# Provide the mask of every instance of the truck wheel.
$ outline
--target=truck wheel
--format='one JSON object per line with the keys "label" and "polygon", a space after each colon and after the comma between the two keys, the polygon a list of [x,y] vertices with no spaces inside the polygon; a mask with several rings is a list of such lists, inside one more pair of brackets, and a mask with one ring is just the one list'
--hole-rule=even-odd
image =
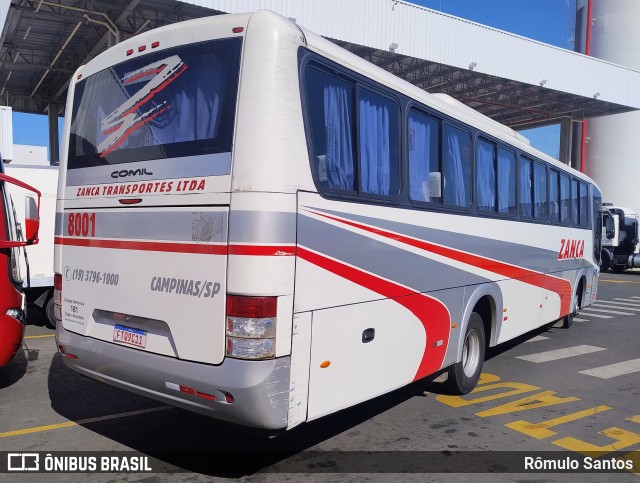
{"label": "truck wheel", "polygon": [[485,353],[485,338],[484,327],[481,316],[474,311],[471,316],[467,327],[463,344],[462,359],[448,368],[448,378],[446,382],[447,388],[452,392],[459,395],[467,394],[475,388],[479,379],[482,369]]}
{"label": "truck wheel", "polygon": [[52,296],[48,301],[45,308],[45,311],[48,323],[52,328],[56,328],[56,321],[54,313],[54,299]]}
{"label": "truck wheel", "polygon": [[600,271],[601,273],[605,273],[611,268],[611,264],[612,260],[611,255],[607,250],[602,250],[601,254]]}

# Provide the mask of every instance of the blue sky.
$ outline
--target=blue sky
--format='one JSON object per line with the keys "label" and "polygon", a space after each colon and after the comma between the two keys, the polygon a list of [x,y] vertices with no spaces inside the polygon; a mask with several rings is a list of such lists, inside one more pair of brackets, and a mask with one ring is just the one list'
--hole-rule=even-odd
{"label": "blue sky", "polygon": [[[572,26],[575,9],[575,0],[417,0],[412,3],[436,10],[553,45],[565,48],[571,45],[572,40],[568,26]],[[42,146],[48,146],[47,115],[31,115],[13,112],[13,121],[14,143]],[[560,133],[559,126],[555,125],[521,132],[530,139],[533,146],[554,157],[558,157]],[[60,118],[59,130],[62,134],[62,118]]]}

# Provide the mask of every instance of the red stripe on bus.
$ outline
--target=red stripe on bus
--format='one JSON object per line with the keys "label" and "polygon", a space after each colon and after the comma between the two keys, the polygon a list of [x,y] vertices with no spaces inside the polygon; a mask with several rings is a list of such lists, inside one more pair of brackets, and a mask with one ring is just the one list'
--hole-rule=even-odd
{"label": "red stripe on bus", "polygon": [[356,268],[298,246],[297,255],[301,258],[317,266],[392,300],[406,308],[419,319],[425,329],[426,343],[422,359],[414,377],[414,381],[436,372],[442,367],[449,339],[450,316],[447,308],[439,301],[424,294],[419,293]]}
{"label": "red stripe on bus", "polygon": [[572,291],[571,285],[569,281],[523,268],[511,265],[495,260],[427,242],[352,221],[310,210],[308,211],[322,217],[397,241],[404,244],[479,268],[547,290],[554,292],[559,295],[561,304],[560,317],[569,314]]}
{"label": "red stripe on bus", "polygon": [[126,241],[118,240],[106,240],[91,238],[78,238],[56,237],[54,242],[59,245],[103,248],[156,251],[167,252],[194,253],[225,255],[268,256],[295,256],[295,246],[235,245],[209,245],[167,242]]}
{"label": "red stripe on bus", "polygon": [[67,246],[91,247],[100,248],[166,252],[185,253],[204,254],[227,255],[227,245],[193,244],[169,242],[126,241],[118,240],[108,240],[89,238],[79,238],[55,237],[55,244]]}
{"label": "red stripe on bus", "polygon": [[288,246],[244,245],[231,244],[228,251],[229,255],[265,256],[291,256],[295,255],[295,246]]}

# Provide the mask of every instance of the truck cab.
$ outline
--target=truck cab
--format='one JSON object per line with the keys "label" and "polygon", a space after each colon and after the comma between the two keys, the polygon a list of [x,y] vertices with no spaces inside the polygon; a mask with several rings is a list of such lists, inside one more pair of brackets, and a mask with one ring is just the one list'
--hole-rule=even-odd
{"label": "truck cab", "polygon": [[603,203],[603,220],[601,266],[601,272],[603,273],[609,270],[619,272],[627,269],[640,267],[640,257],[637,253],[639,239],[638,234],[639,217],[635,211],[627,207],[615,206],[611,203]]}
{"label": "truck cab", "polygon": [[[0,368],[6,366],[15,358],[23,340],[26,320],[26,308],[23,279],[20,268],[20,258],[23,254],[23,247],[37,244],[39,227],[39,205],[40,195],[39,191],[19,180],[6,175],[4,171],[4,164],[0,155],[0,336]],[[37,195],[37,203],[32,196],[25,197],[25,206],[22,218],[18,217],[9,189],[11,185],[28,190]]]}

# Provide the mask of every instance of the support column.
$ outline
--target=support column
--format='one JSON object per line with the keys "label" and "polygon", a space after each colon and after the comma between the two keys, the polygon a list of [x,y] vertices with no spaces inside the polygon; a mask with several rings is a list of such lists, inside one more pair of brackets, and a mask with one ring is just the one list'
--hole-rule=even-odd
{"label": "support column", "polygon": [[572,141],[573,131],[572,127],[573,123],[570,118],[563,118],[560,123],[560,143],[559,160],[563,163],[571,166],[572,162]]}
{"label": "support column", "polygon": [[49,159],[50,165],[59,165],[59,142],[58,119],[58,106],[55,104],[49,104],[47,107],[49,135]]}

